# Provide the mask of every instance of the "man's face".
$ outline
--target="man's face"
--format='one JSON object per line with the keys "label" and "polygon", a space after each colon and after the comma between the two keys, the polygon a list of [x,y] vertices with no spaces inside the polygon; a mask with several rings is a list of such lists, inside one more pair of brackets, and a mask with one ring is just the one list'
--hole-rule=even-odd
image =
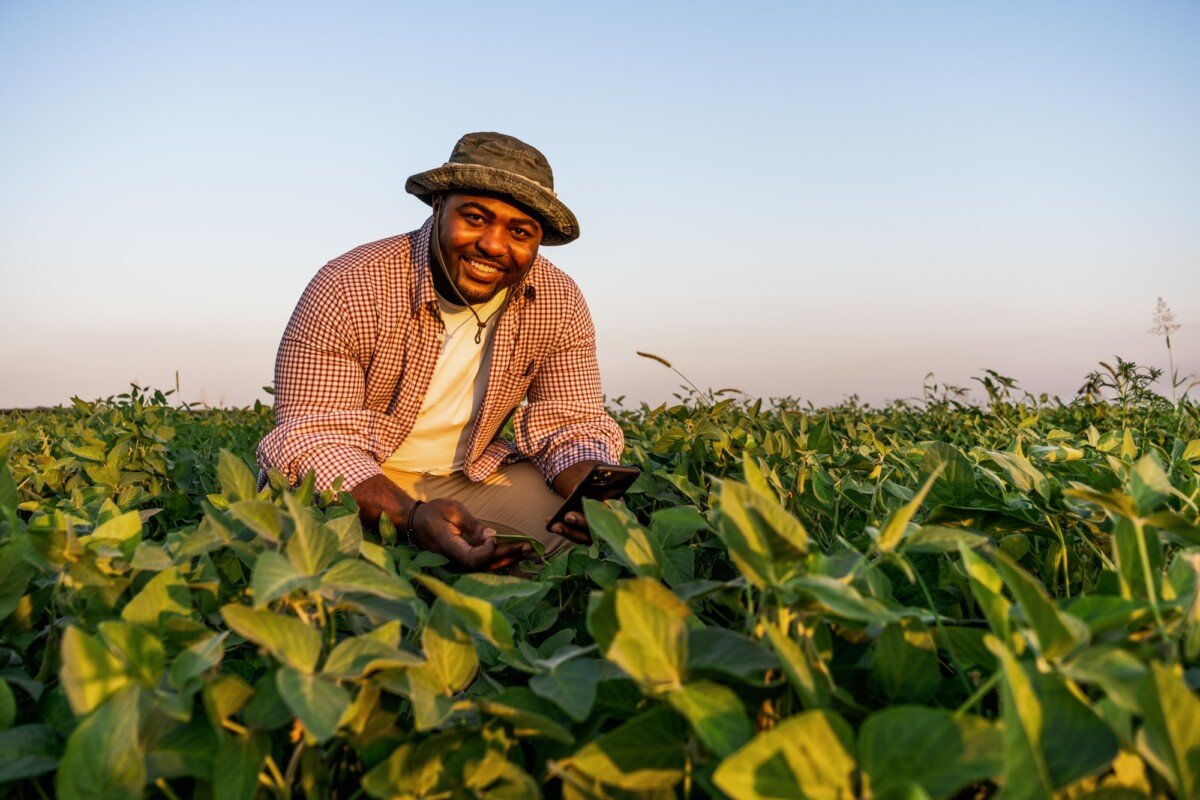
{"label": "man's face", "polygon": [[[497,197],[479,194],[449,193],[443,198],[440,221],[439,242],[447,271],[464,299],[473,304],[485,302],[495,296],[500,290],[516,284],[524,277],[532,265],[542,238],[542,229],[538,221],[521,208]],[[439,270],[434,266],[435,275]]]}

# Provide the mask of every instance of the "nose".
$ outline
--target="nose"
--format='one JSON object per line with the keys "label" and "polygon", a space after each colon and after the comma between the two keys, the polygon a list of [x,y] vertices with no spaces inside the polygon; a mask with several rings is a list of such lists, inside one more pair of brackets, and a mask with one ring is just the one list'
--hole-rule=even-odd
{"label": "nose", "polygon": [[485,227],[476,241],[476,247],[482,255],[491,258],[497,258],[504,254],[504,230],[502,225],[491,224]]}

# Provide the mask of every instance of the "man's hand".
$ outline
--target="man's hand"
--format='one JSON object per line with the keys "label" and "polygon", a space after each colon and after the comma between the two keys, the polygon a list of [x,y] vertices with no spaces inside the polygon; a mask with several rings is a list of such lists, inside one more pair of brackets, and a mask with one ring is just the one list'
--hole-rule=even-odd
{"label": "man's hand", "polygon": [[468,568],[494,570],[507,566],[517,559],[531,554],[531,547],[521,542],[499,542],[496,537],[496,531],[478,522],[459,501],[442,498],[436,498],[419,505],[413,521],[413,541],[421,549],[441,554],[455,563]]}
{"label": "man's hand", "polygon": [[[414,520],[414,544],[442,555],[461,566],[473,569],[499,569],[528,554],[527,546],[520,543],[499,543],[494,538],[494,532],[482,525],[458,502],[445,499],[435,499],[421,505]],[[402,491],[383,474],[361,481],[350,491],[359,507],[361,520],[366,527],[376,528],[382,514],[386,513],[396,527],[403,532],[414,500]]]}
{"label": "man's hand", "polygon": [[[564,498],[568,497],[575,488],[588,474],[595,465],[602,462],[595,460],[585,460],[572,465],[561,472],[553,479],[552,484],[555,491]],[[581,512],[572,511],[565,516],[563,523],[557,523],[548,530],[577,542],[585,542],[590,540],[590,534],[585,515]]]}

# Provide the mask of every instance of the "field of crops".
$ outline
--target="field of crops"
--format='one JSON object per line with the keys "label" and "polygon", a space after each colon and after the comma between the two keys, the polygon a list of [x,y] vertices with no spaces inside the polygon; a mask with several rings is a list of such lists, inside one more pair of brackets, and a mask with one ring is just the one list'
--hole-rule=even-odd
{"label": "field of crops", "polygon": [[79,798],[701,798],[1200,797],[1200,407],[1153,394],[1147,371],[1122,363],[1073,403],[1024,395],[1002,375],[985,374],[981,406],[934,386],[923,400],[875,408],[852,402],[825,409],[690,395],[674,407],[614,410],[628,437],[626,460],[645,470],[625,506],[588,508],[597,544],[528,568],[536,579],[448,572],[442,558],[412,551],[389,532],[364,534],[348,495],[284,487],[278,475],[259,493],[249,464],[256,441],[271,425],[271,409],[204,410],[175,407],[164,394],[145,390],[61,409],[0,413],[0,554],[0,796]]}

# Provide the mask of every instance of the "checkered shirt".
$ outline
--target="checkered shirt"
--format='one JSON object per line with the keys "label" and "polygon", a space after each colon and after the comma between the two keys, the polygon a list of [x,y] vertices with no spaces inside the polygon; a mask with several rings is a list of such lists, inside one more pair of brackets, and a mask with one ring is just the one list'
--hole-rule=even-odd
{"label": "checkered shirt", "polygon": [[[280,469],[293,484],[313,468],[319,489],[328,487],[337,476],[344,476],[343,491],[381,472],[380,466],[412,430],[435,369],[444,330],[429,264],[432,217],[421,229],[359,247],[325,265],[307,286],[283,334],[275,369],[276,427],[258,444],[257,457],[261,467]],[[469,436],[463,472],[473,481],[483,480],[502,463],[529,458],[549,480],[568,467],[587,458],[617,464],[623,448],[623,433],[604,408],[595,349],[594,327],[583,296],[572,279],[539,255],[523,280],[510,289],[510,301],[497,323],[485,397]],[[510,415],[514,421],[515,442],[497,437]]]}

